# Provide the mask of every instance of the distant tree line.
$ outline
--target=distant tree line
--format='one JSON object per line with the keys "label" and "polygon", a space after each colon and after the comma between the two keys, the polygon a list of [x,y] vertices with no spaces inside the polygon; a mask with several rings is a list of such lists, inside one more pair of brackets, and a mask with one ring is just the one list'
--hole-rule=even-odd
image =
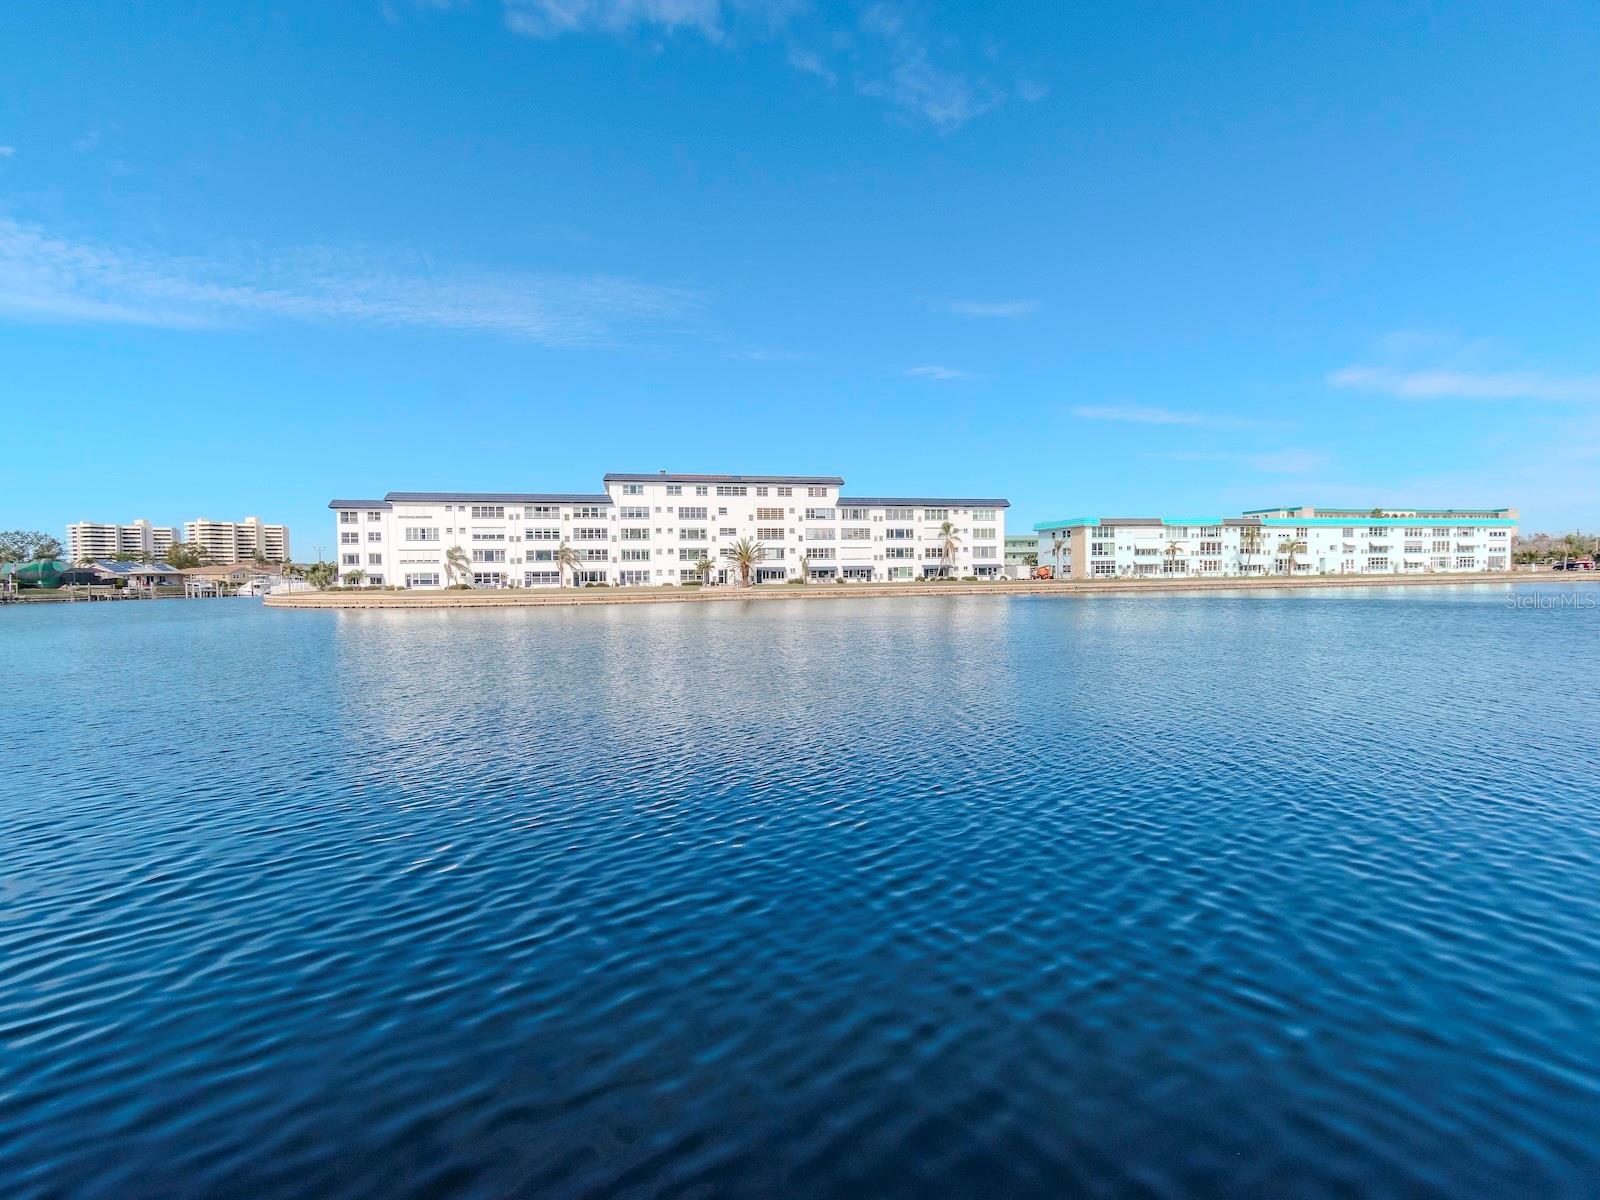
{"label": "distant tree line", "polygon": [[1542,533],[1517,538],[1513,550],[1514,562],[1526,564],[1541,564],[1558,562],[1574,558],[1593,557],[1600,553],[1600,539],[1574,532],[1558,536]]}
{"label": "distant tree line", "polygon": [[62,553],[61,543],[53,537],[38,531],[13,530],[0,532],[0,562],[20,562],[57,559]]}

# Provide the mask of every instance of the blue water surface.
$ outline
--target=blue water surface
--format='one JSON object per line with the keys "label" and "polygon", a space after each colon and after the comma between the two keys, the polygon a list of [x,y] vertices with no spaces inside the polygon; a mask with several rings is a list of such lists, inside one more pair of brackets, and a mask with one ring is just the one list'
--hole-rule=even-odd
{"label": "blue water surface", "polygon": [[1451,588],[1196,596],[952,598],[443,612],[282,612],[246,600],[0,608],[7,679],[0,719],[0,1197],[38,1197],[1481,1197],[1600,1196],[1600,588]]}

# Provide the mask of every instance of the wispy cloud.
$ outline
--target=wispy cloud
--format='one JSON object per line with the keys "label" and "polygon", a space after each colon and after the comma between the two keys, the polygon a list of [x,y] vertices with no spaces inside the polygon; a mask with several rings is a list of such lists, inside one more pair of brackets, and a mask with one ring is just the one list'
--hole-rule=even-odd
{"label": "wispy cloud", "polygon": [[1081,419],[1165,426],[1182,426],[1226,428],[1257,428],[1261,423],[1251,419],[1224,414],[1178,411],[1161,407],[1143,406],[1075,406],[1070,410],[1072,415]]}
{"label": "wispy cloud", "polygon": [[946,310],[956,315],[978,318],[1018,318],[1030,315],[1037,311],[1039,306],[1037,301],[1029,300],[984,302],[956,300],[948,302],[945,306]]}
{"label": "wispy cloud", "polygon": [[914,27],[905,9],[896,4],[879,3],[869,6],[861,15],[860,28],[885,48],[888,67],[881,73],[863,75],[856,88],[863,95],[883,99],[904,111],[919,116],[940,130],[949,131],[999,106],[1007,93],[987,81],[935,62],[926,37]]}
{"label": "wispy cloud", "polygon": [[1385,366],[1354,365],[1334,371],[1328,377],[1329,384],[1338,388],[1374,392],[1407,399],[1476,399],[1584,402],[1600,400],[1600,376],[1558,376],[1529,371],[1408,370]]}
{"label": "wispy cloud", "polygon": [[1323,452],[1298,449],[1286,449],[1274,451],[1254,453],[1233,452],[1183,451],[1156,452],[1150,456],[1174,461],[1226,463],[1264,474],[1299,475],[1312,475],[1325,469],[1331,463],[1331,457]]}
{"label": "wispy cloud", "polygon": [[907,369],[905,374],[910,377],[941,381],[967,380],[977,378],[973,372],[937,364],[915,366]]}
{"label": "wispy cloud", "polygon": [[729,359],[739,361],[776,363],[781,362],[799,362],[808,361],[814,356],[803,352],[774,349],[755,348],[730,351],[723,356]]}
{"label": "wispy cloud", "polygon": [[0,217],[0,316],[36,321],[116,323],[188,329],[234,326],[269,319],[492,334],[554,346],[613,345],[693,319],[703,302],[697,292],[604,276],[573,276],[437,269],[419,257],[357,249],[322,249],[183,256],[55,236],[41,228]]}
{"label": "wispy cloud", "polygon": [[1021,81],[1011,92],[961,65],[965,55],[953,39],[936,37],[914,18],[910,7],[881,0],[863,8],[853,17],[800,0],[503,0],[506,25],[516,34],[546,40],[571,35],[695,35],[714,45],[732,47],[763,41],[782,41],[789,66],[833,86],[845,74],[853,78],[856,93],[882,101],[945,132],[997,107],[1012,94],[1030,103],[1042,97],[1047,89],[1034,81]]}
{"label": "wispy cloud", "polygon": [[11,158],[15,153],[15,147],[10,145],[0,145],[0,158]]}

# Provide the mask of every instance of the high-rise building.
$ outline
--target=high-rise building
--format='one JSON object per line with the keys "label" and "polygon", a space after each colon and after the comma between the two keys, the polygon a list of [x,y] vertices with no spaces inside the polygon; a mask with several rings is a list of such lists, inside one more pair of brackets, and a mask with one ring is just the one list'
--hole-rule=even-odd
{"label": "high-rise building", "polygon": [[109,559],[124,555],[139,555],[154,561],[162,558],[180,537],[176,527],[154,526],[146,520],[140,519],[124,524],[91,522],[83,521],[67,526],[67,559],[74,564],[96,559]]}
{"label": "high-rise building", "polygon": [[217,521],[201,518],[184,523],[183,542],[199,547],[212,563],[222,564],[259,559],[276,562],[290,562],[289,532],[286,525],[264,524],[257,516],[249,516],[239,522]]}

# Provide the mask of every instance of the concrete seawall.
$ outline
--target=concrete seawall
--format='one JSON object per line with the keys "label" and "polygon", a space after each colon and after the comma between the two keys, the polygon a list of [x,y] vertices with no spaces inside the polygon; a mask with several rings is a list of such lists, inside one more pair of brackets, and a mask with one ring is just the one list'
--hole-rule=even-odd
{"label": "concrete seawall", "polygon": [[762,602],[789,600],[821,601],[940,596],[1070,596],[1116,594],[1297,590],[1362,587],[1454,586],[1486,583],[1506,585],[1595,581],[1600,576],[1497,572],[1477,574],[1375,577],[1352,576],[1301,578],[1045,581],[1014,581],[987,583],[770,585],[750,588],[598,588],[412,591],[350,591],[295,593],[265,598],[268,607],[304,609],[413,609],[530,607],[557,605]]}

